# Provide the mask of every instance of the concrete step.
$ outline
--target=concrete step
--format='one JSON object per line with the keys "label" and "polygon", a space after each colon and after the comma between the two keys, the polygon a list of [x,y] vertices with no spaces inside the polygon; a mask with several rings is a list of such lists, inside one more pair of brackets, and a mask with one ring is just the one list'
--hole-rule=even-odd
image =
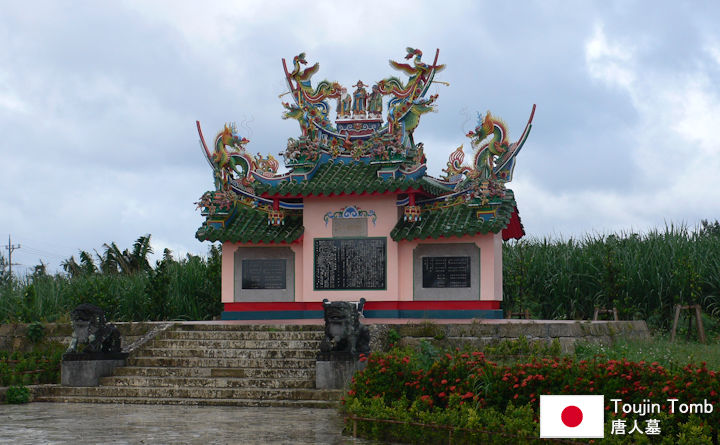
{"label": "concrete step", "polygon": [[318,351],[311,349],[280,349],[276,350],[254,349],[173,349],[145,348],[140,353],[142,357],[165,357],[180,358],[235,359],[314,359],[317,355]]}
{"label": "concrete step", "polygon": [[199,348],[210,349],[267,349],[271,350],[288,349],[298,349],[319,350],[320,340],[274,340],[242,339],[169,339],[166,338],[152,341],[148,346],[155,348],[182,349],[195,349]]}
{"label": "concrete step", "polygon": [[267,378],[243,378],[221,377],[165,377],[129,376],[112,376],[99,379],[102,386],[169,387],[192,387],[215,388],[254,388],[293,389],[300,388],[313,389],[315,385],[315,379]]}
{"label": "concrete step", "polygon": [[115,369],[113,376],[102,378],[98,387],[73,387],[51,386],[33,394],[36,401],[103,403],[129,403],[195,405],[305,407],[318,408],[336,407],[345,392],[341,390],[314,390],[316,357],[323,334],[322,326],[293,325],[273,326],[231,324],[226,325],[197,323],[177,325],[161,334],[138,350],[128,359],[127,366]]}
{"label": "concrete step", "polygon": [[251,368],[280,369],[315,369],[316,360],[313,358],[294,359],[242,358],[201,358],[155,357],[130,357],[127,362],[127,366],[154,367],[181,367],[204,368]]}
{"label": "concrete step", "polygon": [[113,376],[137,376],[160,377],[211,377],[212,368],[198,368],[176,367],[152,367],[130,366],[116,368],[113,373]]}
{"label": "concrete step", "polygon": [[270,400],[340,400],[344,392],[340,390],[321,390],[301,388],[215,388],[193,387],[146,387],[124,386],[74,387],[65,387],[59,386],[51,388],[48,392],[47,397],[97,397],[120,398],[128,397],[145,398],[176,398],[199,399],[247,399]]}
{"label": "concrete step", "polygon": [[180,405],[219,406],[254,407],[285,407],[308,408],[337,408],[339,401],[319,400],[268,400],[246,399],[205,399],[197,398],[193,399],[179,398],[162,398],[148,397],[144,398],[132,397],[117,397],[113,398],[84,396],[64,396],[40,396],[33,399],[33,401],[42,402],[77,403],[109,403],[132,404]]}
{"label": "concrete step", "polygon": [[149,367],[127,366],[115,369],[114,376],[163,377],[222,377],[245,378],[263,378],[284,379],[289,378],[306,379],[315,381],[315,368],[291,368],[287,369],[273,368],[197,368],[175,367]]}
{"label": "concrete step", "polygon": [[190,340],[197,339],[220,340],[314,340],[318,341],[322,339],[324,334],[323,332],[309,331],[270,331],[218,331],[202,330],[198,331],[186,330],[173,330],[164,332],[161,338],[166,339],[186,339]]}

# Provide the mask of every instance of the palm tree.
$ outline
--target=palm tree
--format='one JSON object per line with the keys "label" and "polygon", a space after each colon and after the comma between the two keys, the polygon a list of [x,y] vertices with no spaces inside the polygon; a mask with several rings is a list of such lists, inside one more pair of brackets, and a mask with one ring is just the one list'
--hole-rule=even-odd
{"label": "palm tree", "polygon": [[80,264],[83,273],[88,274],[92,274],[97,272],[98,270],[94,262],[92,255],[85,250],[79,252]]}
{"label": "palm tree", "polygon": [[104,244],[105,250],[105,256],[108,260],[114,262],[121,273],[129,275],[144,271],[150,271],[151,267],[148,260],[148,256],[153,253],[150,243],[151,235],[149,234],[144,236],[140,236],[134,243],[132,253],[127,249],[121,252],[117,245],[113,242],[109,244]]}
{"label": "palm tree", "polygon": [[77,263],[73,255],[69,258],[61,262],[61,266],[70,277],[73,278],[78,276],[82,274],[81,267]]}
{"label": "palm tree", "polygon": [[101,254],[95,249],[95,254],[98,260],[99,264],[99,269],[102,274],[117,274],[119,271],[117,260],[108,247],[105,243],[106,248],[103,254]]}
{"label": "palm tree", "polygon": [[153,251],[150,242],[151,235],[149,234],[144,236],[140,236],[135,242],[133,246],[133,250],[130,255],[131,263],[134,267],[135,272],[152,270],[147,257],[154,252]]}

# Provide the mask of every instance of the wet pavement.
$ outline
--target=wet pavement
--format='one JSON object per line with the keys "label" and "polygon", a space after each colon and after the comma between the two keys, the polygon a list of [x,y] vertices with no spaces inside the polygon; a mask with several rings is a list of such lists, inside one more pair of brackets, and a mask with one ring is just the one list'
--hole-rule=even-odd
{"label": "wet pavement", "polygon": [[375,442],[358,439],[342,435],[342,419],[335,409],[213,407],[154,405],[31,403],[23,405],[0,405],[0,444],[241,444],[371,444]]}

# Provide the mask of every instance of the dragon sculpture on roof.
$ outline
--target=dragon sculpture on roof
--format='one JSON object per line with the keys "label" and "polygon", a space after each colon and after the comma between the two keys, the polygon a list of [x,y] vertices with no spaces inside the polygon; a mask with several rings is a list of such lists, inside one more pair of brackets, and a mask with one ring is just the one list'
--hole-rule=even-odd
{"label": "dragon sculpture on roof", "polygon": [[446,168],[442,170],[446,175],[442,178],[445,182],[453,184],[456,191],[463,191],[470,192],[470,196],[479,200],[480,205],[487,205],[504,196],[505,184],[512,180],[516,157],[528,136],[531,128],[535,110],[535,105],[533,105],[530,117],[523,133],[518,141],[510,143],[506,124],[500,119],[494,116],[488,111],[484,116],[478,115],[477,127],[466,134],[474,150],[471,165],[463,165],[464,157],[463,146],[458,147],[450,156]]}

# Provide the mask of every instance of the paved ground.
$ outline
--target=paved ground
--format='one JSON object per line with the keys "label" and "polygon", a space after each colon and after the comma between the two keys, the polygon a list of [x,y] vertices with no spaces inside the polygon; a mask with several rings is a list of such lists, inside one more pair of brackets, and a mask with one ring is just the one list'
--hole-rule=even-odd
{"label": "paved ground", "polygon": [[[485,325],[524,324],[530,323],[545,324],[555,324],[559,325],[568,324],[573,324],[579,322],[602,323],[606,323],[612,320],[601,320],[597,321],[585,320],[558,320],[516,319],[427,319],[401,318],[360,318],[361,323],[366,325],[375,324],[390,325],[417,324],[430,323],[436,325],[467,324],[475,323]],[[220,320],[204,321],[172,322],[178,324],[190,324],[227,325],[317,325],[324,326],[324,319],[320,318],[316,319],[281,319],[259,320]],[[155,322],[158,323],[169,323],[167,322]]]}
{"label": "paved ground", "polygon": [[341,435],[342,421],[335,409],[264,408],[208,407],[150,405],[31,403],[23,405],[0,405],[0,444],[249,444],[368,444],[375,443]]}

